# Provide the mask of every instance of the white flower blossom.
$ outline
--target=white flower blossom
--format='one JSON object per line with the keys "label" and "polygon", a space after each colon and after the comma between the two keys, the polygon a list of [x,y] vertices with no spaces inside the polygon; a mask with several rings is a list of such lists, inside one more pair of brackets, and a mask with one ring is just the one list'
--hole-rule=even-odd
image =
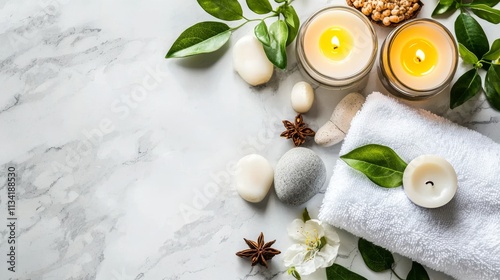
{"label": "white flower blossom", "polygon": [[324,268],[332,265],[338,253],[340,242],[338,234],[333,227],[316,219],[312,219],[305,222],[300,219],[295,219],[288,227],[288,234],[296,243],[289,247],[284,256],[284,264],[297,272],[301,275],[308,275],[314,272],[319,268]]}

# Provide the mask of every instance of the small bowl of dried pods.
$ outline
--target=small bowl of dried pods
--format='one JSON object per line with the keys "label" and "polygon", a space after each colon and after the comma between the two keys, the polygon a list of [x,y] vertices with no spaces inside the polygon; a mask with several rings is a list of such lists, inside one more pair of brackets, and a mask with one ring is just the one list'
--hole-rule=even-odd
{"label": "small bowl of dried pods", "polygon": [[352,7],[356,8],[378,25],[390,27],[394,27],[402,23],[407,20],[415,18],[421,10],[423,3],[419,0],[346,0],[347,4]]}

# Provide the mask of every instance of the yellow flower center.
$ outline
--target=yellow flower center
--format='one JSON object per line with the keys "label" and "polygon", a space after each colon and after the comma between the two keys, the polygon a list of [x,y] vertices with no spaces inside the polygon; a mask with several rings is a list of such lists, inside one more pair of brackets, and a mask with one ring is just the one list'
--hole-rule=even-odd
{"label": "yellow flower center", "polygon": [[307,249],[308,251],[313,250],[317,250],[320,248],[321,244],[322,243],[317,230],[315,228],[312,233],[308,231],[304,233],[305,237],[305,244],[307,247]]}

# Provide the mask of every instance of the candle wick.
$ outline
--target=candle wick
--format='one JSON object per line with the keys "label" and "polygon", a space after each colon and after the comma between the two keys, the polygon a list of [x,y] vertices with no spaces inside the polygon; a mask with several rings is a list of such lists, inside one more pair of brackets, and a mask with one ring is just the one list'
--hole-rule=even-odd
{"label": "candle wick", "polygon": [[434,186],[434,183],[431,181],[429,181],[425,182],[426,186],[428,184],[432,184],[430,185]]}
{"label": "candle wick", "polygon": [[416,57],[416,60],[419,64],[421,61],[422,60],[418,57]]}
{"label": "candle wick", "polygon": [[338,46],[335,45],[333,48],[334,50],[338,49]]}

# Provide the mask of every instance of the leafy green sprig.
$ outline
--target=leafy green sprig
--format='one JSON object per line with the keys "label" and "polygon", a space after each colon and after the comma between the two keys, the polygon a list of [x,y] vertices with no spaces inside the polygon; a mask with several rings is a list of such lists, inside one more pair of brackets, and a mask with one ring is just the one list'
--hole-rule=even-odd
{"label": "leafy green sprig", "polygon": [[[287,60],[286,47],[292,43],[296,36],[300,25],[300,21],[295,10],[291,4],[295,0],[274,0],[279,6],[274,9],[269,0],[246,0],[246,4],[250,10],[259,15],[267,15],[262,18],[250,19],[245,16],[238,0],[197,0],[199,5],[208,13],[213,16],[224,21],[244,21],[235,27],[230,27],[226,23],[209,21],[201,22],[194,25],[185,30],[176,40],[171,47],[166,55],[166,58],[173,58],[186,57],[200,54],[213,52],[217,50],[227,43],[233,31],[238,29],[250,22],[259,22],[254,29],[254,34],[262,44],[267,57],[275,66],[281,69],[285,69],[287,65]],[[277,20],[271,23],[268,28],[266,20],[271,18],[277,18]]]}
{"label": "leafy green sprig", "polygon": [[[451,13],[458,9],[460,13],[455,22],[454,26],[456,38],[459,44],[459,53],[464,63],[474,66],[473,68],[463,74],[459,78],[451,88],[450,108],[453,109],[461,105],[477,94],[483,89],[490,105],[496,110],[500,111],[500,39],[496,39],[490,47],[488,40],[484,31],[479,23],[467,12],[471,12],[480,18],[495,24],[500,23],[500,10],[492,8],[498,4],[500,0],[474,0],[469,3],[464,3],[460,0],[440,0],[433,12],[432,16]],[[481,69],[487,70],[484,85],[484,90],[482,87],[482,80],[479,71]]]}

